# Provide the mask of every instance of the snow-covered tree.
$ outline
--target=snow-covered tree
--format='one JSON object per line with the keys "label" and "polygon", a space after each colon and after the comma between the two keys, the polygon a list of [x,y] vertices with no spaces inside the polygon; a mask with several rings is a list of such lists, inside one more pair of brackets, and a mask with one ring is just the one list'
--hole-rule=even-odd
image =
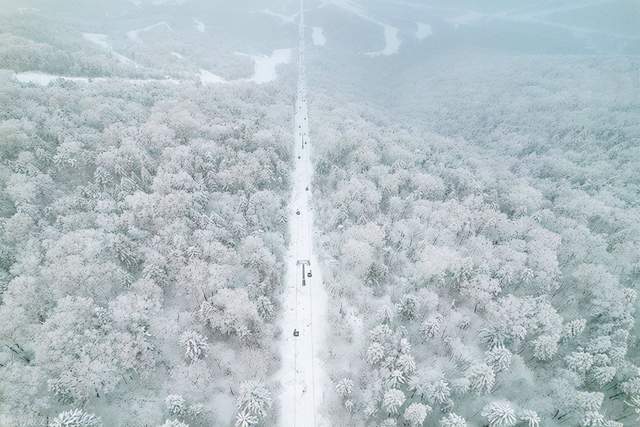
{"label": "snow-covered tree", "polygon": [[166,408],[168,413],[173,416],[182,416],[186,413],[187,409],[186,403],[184,398],[180,395],[174,395],[168,395],[165,401]]}
{"label": "snow-covered tree", "polygon": [[342,378],[341,380],[336,383],[336,391],[339,397],[346,397],[352,394],[354,384],[352,380],[348,378]]}
{"label": "snow-covered tree", "polygon": [[214,331],[221,334],[237,336],[243,344],[248,344],[259,335],[263,323],[258,313],[256,306],[249,298],[247,290],[243,288],[230,289],[220,289],[209,301],[205,301],[201,304],[200,311],[200,315],[207,325]]}
{"label": "snow-covered tree", "polygon": [[396,414],[405,401],[405,394],[401,390],[397,389],[389,389],[384,393],[383,400],[383,406],[386,411],[391,414]]}
{"label": "snow-covered tree", "polygon": [[348,399],[344,401],[344,406],[348,413],[352,413],[353,412],[354,404],[353,400],[349,399]]}
{"label": "snow-covered tree", "polygon": [[632,395],[626,400],[625,401],[625,405],[629,406],[634,412],[637,420],[640,420],[640,395],[635,394],[637,395]]}
{"label": "snow-covered tree", "polygon": [[461,293],[469,297],[475,304],[474,309],[484,309],[491,300],[500,293],[501,287],[499,282],[497,279],[489,277],[485,275],[481,275],[472,278],[469,282],[465,282],[462,286]]}
{"label": "snow-covered tree", "polygon": [[396,427],[398,426],[398,422],[397,419],[389,417],[389,418],[384,419],[380,424],[380,427]]}
{"label": "snow-covered tree", "polygon": [[563,327],[562,335],[566,338],[574,338],[580,335],[584,331],[586,324],[586,319],[576,319],[566,323]]}
{"label": "snow-covered tree", "polygon": [[426,418],[429,412],[431,412],[431,407],[428,406],[421,403],[411,403],[405,410],[403,415],[405,420],[412,426],[421,426]]}
{"label": "snow-covered tree", "polygon": [[391,388],[397,388],[406,383],[406,379],[404,373],[401,369],[392,369],[389,373],[386,379],[387,385]]}
{"label": "snow-covered tree", "polygon": [[467,369],[465,376],[469,381],[471,389],[479,393],[490,393],[494,386],[495,382],[495,374],[493,369],[485,363],[479,363],[481,364],[476,364]]}
{"label": "snow-covered tree", "polygon": [[401,354],[396,362],[396,364],[400,369],[405,376],[410,375],[414,372],[416,368],[416,364],[415,360],[413,356],[405,353],[406,354]]}
{"label": "snow-covered tree", "polygon": [[440,421],[440,427],[467,427],[467,423],[464,418],[454,413],[450,413],[444,417]]}
{"label": "snow-covered tree", "polygon": [[536,412],[532,410],[521,410],[518,414],[519,420],[527,426],[525,427],[539,427],[541,422],[540,418]]}
{"label": "snow-covered tree", "polygon": [[581,374],[585,374],[589,370],[593,364],[593,357],[590,353],[582,352],[573,352],[565,357],[565,362],[569,369]]}
{"label": "snow-covered tree", "polygon": [[401,300],[398,304],[398,311],[403,318],[407,320],[411,320],[415,318],[417,314],[418,306],[418,301],[416,297],[412,295],[404,295]]}
{"label": "snow-covered tree", "polygon": [[580,426],[583,427],[609,427],[609,423],[604,415],[596,411],[590,411],[585,413],[581,421]]}
{"label": "snow-covered tree", "polygon": [[558,341],[556,337],[548,335],[541,335],[533,341],[533,349],[535,358],[541,361],[548,361],[552,359],[558,350]]}
{"label": "snow-covered tree", "polygon": [[51,422],[51,427],[100,427],[103,425],[101,419],[92,414],[88,413],[81,409],[74,409],[62,412],[55,417]]}
{"label": "snow-covered tree", "polygon": [[578,410],[583,413],[589,413],[587,412],[595,413],[600,411],[603,401],[604,397],[604,393],[600,392],[595,392],[577,391],[573,397],[572,406]]}
{"label": "snow-covered tree", "polygon": [[590,374],[593,379],[599,386],[603,386],[613,380],[616,374],[617,370],[614,366],[596,366],[591,369]]}
{"label": "snow-covered tree", "polygon": [[494,369],[495,372],[499,372],[508,370],[511,364],[512,354],[509,350],[503,347],[496,347],[486,352],[485,353],[485,362]]}
{"label": "snow-covered tree", "polygon": [[182,334],[180,338],[181,345],[183,346],[186,360],[191,363],[197,360],[205,358],[207,354],[208,345],[207,342],[207,338],[195,331],[191,330]]}
{"label": "snow-covered tree", "polygon": [[482,409],[481,415],[488,419],[490,427],[511,427],[516,425],[518,418],[515,411],[510,402],[503,400],[491,402]]}
{"label": "snow-covered tree", "polygon": [[367,354],[366,355],[368,363],[372,365],[376,365],[377,364],[384,359],[385,355],[385,350],[383,345],[377,342],[372,342],[369,346],[367,350]]}
{"label": "snow-covered tree", "polygon": [[427,389],[427,393],[429,400],[438,404],[443,405],[450,400],[451,390],[448,382],[443,379],[440,379],[429,385]]}
{"label": "snow-covered tree", "polygon": [[258,424],[259,418],[245,410],[237,412],[235,423],[235,427],[249,427]]}
{"label": "snow-covered tree", "polygon": [[245,412],[260,419],[265,417],[271,407],[272,403],[271,393],[265,385],[257,381],[245,381],[240,385],[240,389],[237,401],[239,413]]}
{"label": "snow-covered tree", "polygon": [[421,333],[424,339],[429,339],[433,338],[440,333],[440,329],[443,322],[443,316],[438,313],[438,314],[433,315],[428,318],[422,323],[421,328]]}
{"label": "snow-covered tree", "polygon": [[[389,324],[385,322],[374,327],[369,333],[370,340],[374,342],[382,343],[388,340],[392,336],[393,332],[392,328]],[[385,313],[391,312],[387,310],[383,310],[383,317]]]}
{"label": "snow-covered tree", "polygon": [[158,427],[189,427],[189,425],[181,421],[174,419],[171,419],[167,420],[161,425]]}
{"label": "snow-covered tree", "polygon": [[275,313],[275,308],[272,302],[268,297],[264,296],[260,296],[257,301],[257,309],[259,314],[261,318],[267,321],[273,320]]}

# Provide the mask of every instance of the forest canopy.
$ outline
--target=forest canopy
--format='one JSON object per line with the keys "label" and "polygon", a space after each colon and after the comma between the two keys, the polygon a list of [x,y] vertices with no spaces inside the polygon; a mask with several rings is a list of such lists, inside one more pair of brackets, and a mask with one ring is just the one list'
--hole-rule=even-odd
{"label": "forest canopy", "polygon": [[[636,171],[639,129],[631,117],[639,113],[634,81],[625,79],[623,70],[636,64],[623,60],[596,65],[593,61],[570,60],[566,65],[502,59],[500,71],[483,74],[472,68],[463,72],[474,79],[462,88],[438,87],[418,109],[429,110],[427,125],[395,125],[380,111],[319,96],[315,103],[314,137],[325,142],[316,157],[316,185],[323,196],[316,200],[324,236],[322,242],[329,290],[335,302],[330,312],[331,323],[338,325],[328,339],[335,344],[326,351],[333,389],[331,410],[340,424],[369,424],[530,426],[577,425],[633,425],[640,412],[635,384],[640,378],[637,363],[638,336],[635,319],[640,268],[639,183]],[[626,81],[629,100],[611,93],[606,85],[590,86],[596,92],[585,97],[576,91],[573,104],[558,104],[550,91],[534,90],[578,75],[587,76],[597,70],[619,84]],[[520,84],[527,84],[527,103],[485,101],[487,84],[495,91],[518,92]],[[551,68],[559,75],[550,83],[544,80]],[[452,104],[451,92],[467,91]],[[530,105],[548,106],[550,110],[530,111]],[[578,90],[588,77],[573,82]],[[445,74],[432,79],[447,81]]]}
{"label": "forest canopy", "polygon": [[1,161],[0,321],[2,389],[0,402],[4,425],[19,425],[23,419],[43,420],[79,408],[109,420],[109,425],[160,425],[164,416],[197,425],[222,425],[235,414],[211,412],[211,400],[220,408],[232,408],[243,387],[267,387],[260,382],[276,368],[274,340],[278,301],[275,293],[281,279],[285,228],[284,214],[289,182],[287,171],[290,158],[287,93],[273,87],[232,87],[213,90],[195,86],[147,86],[144,91],[133,91],[131,85],[58,83],[46,87],[24,86],[6,78],[0,83],[5,102],[0,119]]}
{"label": "forest canopy", "polygon": [[268,426],[483,427],[619,427],[640,425],[640,336],[637,319],[640,276],[640,9],[634,1],[504,0],[120,0],[98,1],[0,0],[0,427],[264,427]]}

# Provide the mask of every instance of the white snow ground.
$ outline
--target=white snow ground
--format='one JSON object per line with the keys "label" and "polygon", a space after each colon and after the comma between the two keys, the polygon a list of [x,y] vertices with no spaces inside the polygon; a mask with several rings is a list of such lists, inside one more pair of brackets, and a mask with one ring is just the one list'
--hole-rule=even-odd
{"label": "white snow ground", "polygon": [[193,18],[193,20],[195,27],[198,32],[204,33],[206,30],[206,25],[201,21],[195,18]]}
{"label": "white snow ground", "polygon": [[433,31],[431,25],[420,22],[418,22],[417,25],[417,29],[415,35],[418,40],[421,41],[429,37],[433,34]]}
{"label": "white snow ground", "polygon": [[17,81],[24,83],[30,83],[42,86],[46,86],[55,81],[60,80],[67,80],[82,83],[115,82],[124,82],[132,84],[177,84],[182,82],[180,80],[167,78],[168,79],[138,79],[111,77],[94,77],[96,78],[77,76],[68,76],[51,74],[35,71],[15,73],[14,76]]}
{"label": "white snow ground", "polygon": [[208,71],[204,69],[199,69],[199,75],[201,83],[206,85],[215,84],[227,84],[233,82],[228,80],[227,80],[222,77]]}
{"label": "white snow ground", "polygon": [[88,41],[95,44],[103,49],[108,51],[112,56],[122,63],[136,67],[141,67],[138,63],[123,55],[116,52],[113,48],[109,40],[109,38],[106,34],[92,33],[82,33],[83,38]]}
{"label": "white snow ground", "polygon": [[155,28],[162,27],[166,28],[169,32],[174,32],[171,26],[165,21],[160,22],[156,23],[143,28],[132,30],[126,33],[127,37],[132,41],[138,43],[143,43],[142,39],[140,38],[140,34],[151,30]]}
{"label": "white snow ground", "polygon": [[277,78],[277,66],[284,64],[288,64],[291,60],[291,49],[275,49],[270,56],[264,55],[249,55],[241,53],[236,53],[237,55],[248,56],[252,58],[254,62],[254,71],[251,77],[243,79],[229,80],[203,69],[198,70],[200,79],[203,84],[229,84],[246,82],[250,82],[258,84],[262,84],[270,82]]}
{"label": "white snow ground", "polygon": [[352,0],[323,0],[319,7],[325,7],[328,5],[333,5],[343,9],[366,21],[370,22],[381,27],[383,29],[385,44],[381,50],[369,52],[364,54],[371,57],[386,56],[398,53],[401,46],[402,41],[399,36],[399,29],[393,26],[376,19],[367,14],[361,5]]}
{"label": "white snow ground", "polygon": [[[85,77],[71,77],[51,74],[39,72],[21,72],[15,74],[15,79],[20,82],[25,83],[31,83],[42,86],[46,86],[50,83],[57,80],[61,79],[79,82],[87,82],[90,80]],[[99,81],[101,79],[94,79]]]}
{"label": "white snow ground", "polygon": [[325,46],[327,40],[324,34],[324,31],[322,27],[313,27],[312,30],[312,39],[314,46]]}
{"label": "white snow ground", "polygon": [[387,56],[395,54],[398,52],[401,45],[401,41],[399,37],[399,29],[395,27],[391,26],[387,24],[380,23],[384,30],[385,45],[383,49],[379,51],[367,52],[366,55],[372,57],[383,56]]}
{"label": "white snow ground", "polygon": [[445,19],[446,22],[450,24],[456,29],[460,28],[462,26],[469,25],[477,22],[485,17],[485,15],[474,11],[470,11],[461,15],[450,18]]}
{"label": "white snow ground", "polygon": [[298,15],[298,13],[297,13],[290,15],[286,15],[279,13],[273,11],[269,9],[263,9],[260,13],[273,17],[280,20],[283,24],[294,24],[296,19]]}
{"label": "white snow ground", "polygon": [[[299,75],[295,119],[295,169],[293,175],[293,190],[289,206],[289,230],[291,239],[287,259],[287,267],[283,300],[283,316],[281,322],[283,333],[280,344],[282,365],[279,377],[282,388],[280,407],[280,425],[288,427],[319,426],[329,426],[321,414],[324,398],[324,385],[326,381],[322,360],[319,355],[324,343],[326,320],[326,309],[327,299],[317,258],[314,254],[313,241],[313,213],[311,205],[312,192],[311,183],[313,168],[310,154],[311,144],[309,137],[309,127],[304,62],[304,15],[300,17]],[[297,263],[301,260],[310,260],[310,265],[305,267],[305,272],[312,271],[312,278],[303,276],[303,267]],[[299,331],[299,337],[293,337],[294,329]],[[301,12],[305,9],[301,0]]]}
{"label": "white snow ground", "polygon": [[111,46],[108,41],[108,37],[106,34],[92,33],[82,33],[83,38],[97,45],[106,50],[111,50]]}
{"label": "white snow ground", "polygon": [[239,55],[252,57],[254,64],[254,73],[250,78],[231,81],[228,82],[241,81],[247,81],[259,84],[271,82],[277,78],[277,68],[279,65],[288,64],[291,60],[292,50],[288,48],[284,49],[276,49],[269,56],[265,55],[249,55],[242,53],[236,53]]}
{"label": "white snow ground", "polygon": [[[206,85],[217,84],[227,84],[249,82],[260,84],[271,82],[277,78],[277,66],[291,62],[292,49],[275,49],[270,56],[264,55],[249,55],[254,61],[254,72],[252,76],[244,79],[228,80],[204,69],[200,69],[198,76],[201,82]],[[135,84],[156,83],[168,83],[173,84],[180,83],[182,80],[174,79],[132,79],[112,77],[100,77],[92,78],[81,76],[68,76],[44,73],[37,71],[29,71],[25,72],[15,73],[16,80],[25,83],[33,83],[38,85],[45,86],[57,80],[66,80],[85,83],[111,81],[121,81]],[[182,59],[182,55],[172,52],[172,55]]]}
{"label": "white snow ground", "polygon": [[288,64],[291,60],[291,56],[292,52],[291,49],[275,49],[270,56],[260,55],[262,56],[252,56],[255,64],[254,73],[252,77],[248,80],[258,83],[264,83],[272,81],[277,78],[277,67],[282,64]]}

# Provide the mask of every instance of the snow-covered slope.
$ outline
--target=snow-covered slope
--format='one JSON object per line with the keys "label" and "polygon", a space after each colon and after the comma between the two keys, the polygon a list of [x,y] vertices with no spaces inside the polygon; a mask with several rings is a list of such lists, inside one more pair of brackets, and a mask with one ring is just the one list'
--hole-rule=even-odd
{"label": "snow-covered slope", "polygon": [[399,29],[387,23],[382,22],[366,13],[364,8],[359,4],[351,0],[324,0],[320,7],[324,7],[328,5],[332,5],[340,8],[364,20],[379,26],[383,30],[384,40],[384,45],[382,49],[365,53],[365,55],[372,57],[385,56],[389,56],[398,53],[402,43]]}
{"label": "snow-covered slope", "polygon": [[[293,174],[293,191],[289,208],[289,230],[291,238],[287,261],[286,286],[283,299],[282,338],[281,344],[282,364],[280,379],[282,385],[280,422],[281,426],[321,426],[328,425],[322,418],[320,411],[324,398],[323,394],[325,379],[323,363],[318,355],[325,337],[326,312],[326,295],[318,262],[314,254],[313,241],[313,213],[311,209],[311,181],[313,170],[310,154],[311,144],[308,136],[309,132],[304,64],[304,18],[300,20],[299,76],[295,120],[295,170]],[[294,330],[300,334],[294,337]],[[312,277],[306,276],[311,271]]]}
{"label": "snow-covered slope", "polygon": [[194,18],[193,17],[193,22],[195,27],[198,32],[204,33],[206,30],[206,26],[201,20]]}
{"label": "snow-covered slope", "polygon": [[251,57],[254,61],[254,74],[248,80],[257,83],[265,83],[274,80],[277,76],[277,67],[280,65],[289,63],[291,59],[291,49],[286,48],[284,49],[275,49],[270,56],[262,55],[251,55]]}
{"label": "snow-covered slope", "polygon": [[415,35],[417,39],[421,41],[429,37],[433,34],[433,31],[431,25],[420,22],[418,22],[417,25],[417,29]]}
{"label": "snow-covered slope", "polygon": [[312,32],[312,38],[314,46],[324,46],[326,43],[326,37],[324,33],[324,31],[322,27],[313,27]]}
{"label": "snow-covered slope", "polygon": [[155,79],[151,78],[143,79],[138,79],[114,77],[96,77],[70,76],[58,75],[34,71],[26,71],[28,72],[15,73],[14,78],[18,81],[24,83],[30,83],[42,86],[46,86],[55,81],[60,80],[74,81],[75,82],[83,83],[118,82],[125,82],[129,84],[177,84],[181,82],[180,80],[167,78],[168,79]]}
{"label": "snow-covered slope", "polygon": [[126,34],[128,39],[134,42],[138,43],[142,43],[143,41],[140,36],[142,32],[143,33],[147,32],[156,28],[164,28],[170,32],[174,32],[173,28],[165,21],[163,21],[141,28],[129,31]]}
{"label": "snow-covered slope", "polygon": [[277,78],[277,66],[287,64],[291,61],[291,49],[286,48],[284,49],[276,49],[269,55],[249,55],[242,53],[236,53],[242,56],[249,56],[254,62],[254,71],[251,77],[247,78],[232,80],[228,80],[207,70],[201,69],[199,73],[200,80],[204,84],[216,84],[239,83],[251,82],[258,84],[262,84],[270,82]]}
{"label": "snow-covered slope", "polygon": [[82,35],[84,39],[108,51],[112,54],[114,58],[125,64],[134,66],[138,67],[141,66],[134,61],[121,54],[117,53],[113,48],[106,34],[92,33],[83,33]]}
{"label": "snow-covered slope", "polygon": [[382,50],[377,51],[367,52],[366,55],[372,57],[383,56],[387,56],[392,55],[398,52],[401,44],[401,41],[399,37],[399,29],[395,27],[385,24],[381,24],[384,30],[385,45]]}
{"label": "snow-covered slope", "polygon": [[265,9],[260,12],[266,15],[270,16],[279,20],[284,24],[294,24],[297,16],[298,16],[298,13],[293,14],[289,15],[285,15],[280,13],[275,12],[269,9]]}

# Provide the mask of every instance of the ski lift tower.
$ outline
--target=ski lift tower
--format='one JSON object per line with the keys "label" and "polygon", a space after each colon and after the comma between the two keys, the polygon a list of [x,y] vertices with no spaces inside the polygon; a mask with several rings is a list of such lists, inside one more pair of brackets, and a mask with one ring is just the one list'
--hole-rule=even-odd
{"label": "ski lift tower", "polygon": [[307,259],[301,259],[297,261],[297,265],[302,265],[302,286],[306,286],[306,281],[305,266],[309,265],[310,267],[310,261]]}

